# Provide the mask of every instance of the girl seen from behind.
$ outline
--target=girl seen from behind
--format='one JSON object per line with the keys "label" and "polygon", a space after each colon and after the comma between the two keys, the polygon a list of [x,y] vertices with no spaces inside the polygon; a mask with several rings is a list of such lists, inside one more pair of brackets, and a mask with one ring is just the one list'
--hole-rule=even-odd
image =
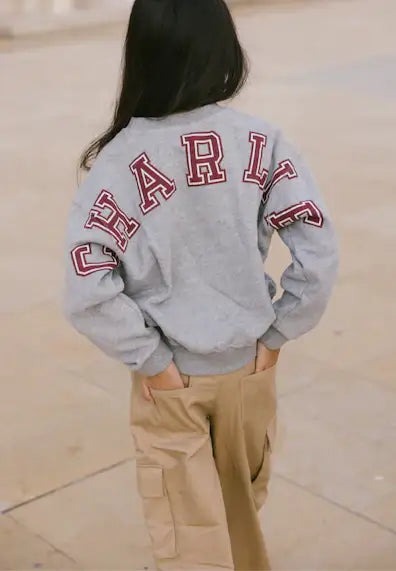
{"label": "girl seen from behind", "polygon": [[[70,211],[67,235],[65,311],[73,326],[107,354],[124,363],[133,374],[131,424],[136,450],[138,482],[157,567],[161,570],[268,570],[269,562],[257,515],[266,498],[276,423],[276,363],[283,344],[311,330],[319,321],[329,300],[337,269],[337,247],[333,229],[321,196],[303,160],[276,127],[261,119],[231,109],[222,103],[236,95],[245,83],[248,67],[229,11],[224,0],[136,0],[132,9],[125,45],[122,84],[111,126],[85,152],[81,164],[89,173],[77,192]],[[273,233],[277,232],[290,251],[292,262],[282,276],[282,295],[275,300],[275,284],[263,271]]]}

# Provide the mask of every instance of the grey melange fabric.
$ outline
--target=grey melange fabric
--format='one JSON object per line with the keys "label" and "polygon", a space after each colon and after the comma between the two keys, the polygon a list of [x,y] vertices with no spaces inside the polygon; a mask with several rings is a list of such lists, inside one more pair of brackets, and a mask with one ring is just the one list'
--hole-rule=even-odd
{"label": "grey melange fabric", "polygon": [[[74,198],[69,218],[66,243],[65,313],[74,327],[109,355],[123,362],[128,368],[150,376],[161,372],[174,360],[180,371],[189,375],[224,374],[241,368],[254,358],[258,338],[272,350],[307,332],[317,324],[325,309],[335,280],[338,258],[334,231],[318,189],[301,157],[275,127],[260,119],[217,105],[210,106],[158,120],[136,118],[103,150]],[[282,278],[283,295],[274,302],[274,284],[262,269],[275,230],[289,249],[292,259]]]}

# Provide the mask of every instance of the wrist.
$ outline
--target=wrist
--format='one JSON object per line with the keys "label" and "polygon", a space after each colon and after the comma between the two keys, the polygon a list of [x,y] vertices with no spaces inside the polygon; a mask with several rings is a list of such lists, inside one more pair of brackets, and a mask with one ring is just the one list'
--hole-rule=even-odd
{"label": "wrist", "polygon": [[157,348],[143,364],[139,372],[143,375],[147,377],[153,377],[164,373],[168,369],[170,365],[173,361],[173,354],[169,347],[168,347],[161,339]]}
{"label": "wrist", "polygon": [[283,345],[289,341],[285,336],[272,326],[271,326],[263,336],[259,340],[260,343],[265,346],[268,350],[273,351],[279,351],[283,346]]}

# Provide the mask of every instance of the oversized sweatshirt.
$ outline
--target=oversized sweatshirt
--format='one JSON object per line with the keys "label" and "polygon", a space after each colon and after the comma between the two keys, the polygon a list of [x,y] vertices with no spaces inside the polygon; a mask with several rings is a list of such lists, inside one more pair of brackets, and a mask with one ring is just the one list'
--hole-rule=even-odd
{"label": "oversized sweatshirt", "polygon": [[[189,375],[223,374],[242,367],[254,358],[258,340],[273,350],[311,330],[319,321],[329,300],[337,269],[337,247],[334,231],[319,191],[304,161],[276,127],[260,119],[217,105],[209,106],[159,119],[135,118],[102,150],[74,198],[68,220],[66,256],[65,313],[75,328],[107,354],[122,362],[129,368],[150,376],[163,372],[173,360],[182,372]],[[264,266],[274,231],[278,233],[290,251],[292,262],[283,274],[281,295],[275,300],[275,282],[265,273]]]}

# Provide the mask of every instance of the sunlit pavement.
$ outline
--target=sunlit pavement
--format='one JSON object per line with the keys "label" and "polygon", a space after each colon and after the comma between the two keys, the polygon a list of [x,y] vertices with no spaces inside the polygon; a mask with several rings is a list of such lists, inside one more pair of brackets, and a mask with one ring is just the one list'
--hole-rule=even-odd
{"label": "sunlit pavement", "polygon": [[[235,10],[241,35],[251,58],[252,74],[247,90],[232,105],[275,121],[303,151],[317,175],[338,228],[342,253],[340,276],[332,303],[318,331],[285,348],[279,370],[280,434],[270,498],[262,517],[275,570],[396,569],[396,357],[393,325],[396,321],[395,282],[396,202],[394,164],[396,153],[396,49],[394,31],[396,8],[394,0],[319,1]],[[76,160],[83,145],[103,128],[109,118],[118,75],[121,31],[105,35],[12,48],[5,42],[0,53],[2,87],[0,93],[2,207],[1,240],[2,246],[0,445],[0,569],[140,570],[153,567],[136,492],[132,446],[128,430],[130,380],[124,368],[102,356],[64,322],[59,305],[62,276],[62,243],[66,216],[76,185]],[[284,249],[276,242],[269,266],[276,277],[288,261]]]}

